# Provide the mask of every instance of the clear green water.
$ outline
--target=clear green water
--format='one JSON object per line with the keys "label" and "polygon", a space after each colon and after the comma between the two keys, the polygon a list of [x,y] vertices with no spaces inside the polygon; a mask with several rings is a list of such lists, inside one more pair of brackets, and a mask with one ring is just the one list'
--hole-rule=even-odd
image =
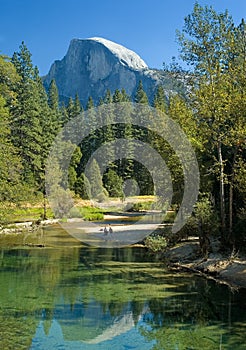
{"label": "clear green water", "polygon": [[38,239],[47,244],[45,248],[16,247],[12,248],[0,248],[0,350],[14,349],[49,350],[57,349],[92,350],[102,349],[107,350],[155,349],[166,350],[212,350],[228,349],[235,350],[246,349],[246,290],[232,293],[227,288],[189,274],[170,273],[163,265],[149,257],[143,248],[95,249],[86,247],[58,229],[48,228]]}

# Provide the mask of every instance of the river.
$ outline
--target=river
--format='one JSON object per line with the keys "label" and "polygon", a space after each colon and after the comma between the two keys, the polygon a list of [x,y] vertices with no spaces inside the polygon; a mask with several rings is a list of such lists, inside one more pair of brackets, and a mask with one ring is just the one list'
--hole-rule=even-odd
{"label": "river", "polygon": [[145,249],[140,247],[110,248],[95,248],[87,246],[70,236],[58,226],[52,226],[36,234],[37,241],[44,243],[45,247],[30,247],[30,241],[25,247],[21,244],[11,247],[5,241],[0,249],[0,350],[19,350],[23,349],[40,350],[70,349],[75,350],[128,350],[132,349],[143,350],[195,350],[219,350],[223,349],[237,350],[246,349],[246,290],[232,292],[226,287],[188,273],[175,273],[169,270],[161,263],[148,254]]}

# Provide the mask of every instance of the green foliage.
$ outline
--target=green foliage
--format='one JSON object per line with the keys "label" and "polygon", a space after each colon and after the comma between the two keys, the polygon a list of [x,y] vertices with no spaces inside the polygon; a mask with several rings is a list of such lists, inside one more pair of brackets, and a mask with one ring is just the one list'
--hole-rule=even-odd
{"label": "green foliage", "polygon": [[100,203],[102,203],[108,200],[108,193],[106,189],[104,187],[102,191],[102,192],[99,193],[96,198]]}
{"label": "green foliage", "polygon": [[186,223],[178,233],[170,237],[170,241],[172,244],[176,243],[185,238],[189,236],[199,236],[200,249],[203,256],[206,257],[210,250],[210,239],[214,236],[218,234],[219,230],[219,219],[216,211],[209,197],[209,194],[205,193],[200,195],[200,197],[195,206],[193,214],[191,217],[189,217]]}
{"label": "green foliage", "polygon": [[124,197],[128,197],[135,196],[139,194],[139,189],[137,181],[133,178],[134,179],[127,179],[124,181],[123,188],[123,193]]}
{"label": "green foliage", "polygon": [[201,152],[200,157],[202,174],[202,191],[211,191],[217,206],[220,210],[220,221],[221,241],[223,245],[232,244],[232,234],[240,204],[234,201],[240,194],[236,185],[238,177],[238,167],[241,159],[245,160],[245,107],[246,103],[245,86],[246,81],[245,48],[245,25],[244,20],[237,28],[234,24],[232,18],[227,11],[218,14],[212,7],[202,6],[196,3],[192,13],[186,17],[183,31],[178,33],[178,39],[180,44],[182,58],[194,69],[190,75],[190,97],[189,101],[196,126],[196,130],[193,136],[193,143],[198,145]]}
{"label": "green foliage", "polygon": [[91,194],[92,198],[98,198],[98,200],[100,196],[100,202],[104,197],[106,200],[107,191],[106,193],[104,188],[101,175],[99,166],[95,159],[93,159],[88,168],[87,177],[90,183],[91,190]]}
{"label": "green foliage", "polygon": [[6,106],[10,107],[11,105],[15,105],[16,101],[16,97],[17,95],[16,90],[19,80],[20,82],[20,77],[16,71],[15,66],[9,60],[6,56],[4,56],[0,55],[0,94],[6,101]]}
{"label": "green foliage", "polygon": [[167,243],[168,243],[166,238],[160,235],[157,235],[153,236],[151,235],[147,237],[144,242],[145,246],[152,252],[156,253],[165,251],[165,250],[167,247]]}
{"label": "green foliage", "polygon": [[161,111],[162,112],[166,112],[167,108],[167,102],[163,87],[162,86],[158,86],[157,90],[155,94],[153,103],[153,107]]}
{"label": "green foliage", "polygon": [[135,96],[135,101],[136,103],[147,104],[149,103],[147,95],[145,91],[144,90],[142,81],[140,80],[138,85],[137,88]]}
{"label": "green foliage", "polygon": [[21,187],[19,182],[20,182],[21,163],[20,159],[17,155],[17,150],[12,144],[10,138],[9,115],[9,111],[7,107],[4,106],[6,102],[0,94],[0,128],[1,132],[0,137],[0,201],[13,201],[18,198],[18,193]]}
{"label": "green foliage", "polygon": [[76,218],[83,218],[83,220],[88,221],[94,221],[103,220],[104,218],[103,210],[99,208],[87,206],[82,206],[84,207],[75,206],[77,207],[73,207],[69,212],[69,217]]}
{"label": "green foliage", "polygon": [[91,197],[91,187],[90,183],[88,179],[83,172],[77,179],[74,186],[75,192],[77,194],[83,199],[90,199]]}
{"label": "green foliage", "polygon": [[196,204],[195,206],[194,215],[201,230],[202,234],[206,232],[208,234],[215,234],[218,228],[218,219],[216,219],[216,217],[214,209],[208,194],[203,194]]}
{"label": "green foliage", "polygon": [[244,208],[240,208],[242,209],[238,211],[238,219],[236,223],[234,228],[232,237],[234,244],[234,248],[238,249],[241,253],[241,251],[244,252],[246,251],[246,209]]}
{"label": "green foliage", "polygon": [[12,61],[21,79],[18,83],[17,88],[17,101],[11,110],[11,130],[12,142],[17,149],[23,165],[23,179],[32,187],[37,188],[40,181],[43,168],[43,163],[44,145],[43,140],[47,140],[47,128],[44,139],[42,133],[43,129],[42,120],[43,115],[47,115],[48,108],[47,103],[47,97],[41,84],[37,69],[32,66],[31,55],[23,41],[18,52],[14,53]]}
{"label": "green foliage", "polygon": [[83,219],[86,221],[100,221],[104,219],[104,215],[101,213],[91,213],[89,214],[85,214],[83,215]]}
{"label": "green foliage", "polygon": [[[4,223],[6,224],[22,222],[40,220],[38,219],[42,218],[43,213],[43,209],[40,205],[39,207],[23,207],[1,208],[0,210],[0,214],[1,212],[3,218],[0,223]],[[52,218],[54,217],[52,212],[50,208],[48,208],[47,211],[47,218],[53,219]]]}
{"label": "green foliage", "polygon": [[77,180],[77,168],[80,163],[80,162],[82,155],[80,147],[77,146],[74,151],[69,165],[69,186],[70,190],[75,190],[75,188]]}
{"label": "green foliage", "polygon": [[73,201],[71,198],[71,194],[68,190],[64,190],[62,187],[56,186],[58,187],[53,188],[50,198],[50,200],[52,204],[52,209],[56,218],[59,218],[68,217],[70,211],[73,206]]}
{"label": "green foliage", "polygon": [[[96,108],[93,100],[90,96],[84,113],[78,95],[69,99],[66,105],[59,105],[59,94],[55,81],[51,81],[46,95],[37,68],[33,66],[30,53],[23,41],[18,51],[13,54],[12,61],[0,55],[0,200],[2,205],[10,210],[12,204],[41,192],[46,200],[45,179],[48,180],[50,188],[54,186],[54,193],[58,192],[58,202],[67,195],[59,186],[70,189],[85,199],[92,197],[100,201],[105,201],[109,195],[123,198],[137,193],[146,194],[154,194],[154,188],[151,173],[133,157],[135,150],[131,140],[136,139],[151,145],[164,159],[171,174],[173,189],[172,205],[180,206],[184,189],[184,172],[179,159],[168,143],[154,132],[132,124],[135,109],[134,105],[128,104],[125,109],[118,103],[131,101],[124,89],[113,92],[108,91],[101,97],[99,106],[106,105],[108,113]],[[212,7],[201,6],[196,2],[192,13],[185,18],[183,31],[177,33],[183,60],[192,68],[190,72],[185,72],[174,62],[166,72],[168,76],[175,76],[178,82],[186,80],[188,88],[186,94],[170,94],[168,99],[162,86],[157,87],[152,104],[156,109],[160,117],[157,126],[149,107],[149,103],[142,81],[138,83],[134,100],[142,110],[141,121],[155,126],[157,130],[162,127],[162,117],[165,113],[179,124],[195,149],[199,163],[202,193],[208,193],[207,199],[201,198],[196,207],[194,213],[180,233],[181,237],[198,232],[201,238],[220,229],[222,244],[235,244],[242,241],[244,223],[246,175],[245,170],[245,159],[246,64],[245,44],[246,40],[246,26],[243,20],[237,28],[228,13],[216,13]],[[116,160],[109,164],[100,164],[110,169],[104,176],[103,185],[98,165],[93,164],[89,172],[90,183],[83,173],[90,157],[101,145],[108,143],[105,153],[105,159],[115,159],[114,148],[109,143],[118,138],[123,138],[129,141],[125,149],[130,158]],[[67,130],[67,134],[63,135],[69,142],[61,141],[57,158],[52,160],[52,170],[45,174],[46,160],[55,137],[63,125],[79,115],[77,130]],[[79,148],[75,148],[73,142],[79,138],[81,131],[88,127],[94,129],[83,141]],[[67,172],[66,167],[61,161],[69,154],[71,148],[75,149]],[[114,125],[115,113],[119,113],[119,107],[124,123]],[[133,204],[133,211],[149,210],[145,204]],[[107,124],[104,128],[97,129],[97,118]],[[218,228],[217,213],[220,212],[220,224]],[[69,210],[62,208],[62,216]],[[130,184],[133,185],[131,191],[126,191]],[[122,181],[125,187],[122,194]]]}
{"label": "green foliage", "polygon": [[106,174],[105,173],[103,178],[104,184],[105,187],[111,197],[122,197],[123,193],[122,187],[123,183],[123,181],[114,170],[111,169],[110,168]]}
{"label": "green foliage", "polygon": [[163,222],[166,223],[173,223],[176,217],[176,212],[174,211],[168,211],[168,213],[167,211]]}
{"label": "green foliage", "polygon": [[55,80],[52,80],[49,87],[48,94],[48,104],[52,111],[53,110],[55,112],[59,112],[59,98],[57,86]]}
{"label": "green foliage", "polygon": [[133,203],[131,208],[130,211],[137,212],[146,211],[150,209],[153,203],[153,201],[146,201],[142,202],[139,202]]}

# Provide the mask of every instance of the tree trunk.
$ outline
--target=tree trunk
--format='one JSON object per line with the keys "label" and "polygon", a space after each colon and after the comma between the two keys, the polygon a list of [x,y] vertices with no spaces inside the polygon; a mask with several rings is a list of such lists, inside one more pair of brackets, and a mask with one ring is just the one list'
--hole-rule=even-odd
{"label": "tree trunk", "polygon": [[222,239],[221,244],[226,243],[226,236],[225,238],[226,230],[225,210],[225,192],[224,173],[224,167],[222,154],[221,143],[219,140],[218,145],[218,154],[220,169],[220,209],[221,223],[221,227]]}
{"label": "tree trunk", "polygon": [[47,220],[47,204],[46,193],[44,190],[43,195],[43,220]]}
{"label": "tree trunk", "polygon": [[233,156],[232,165],[231,175],[229,191],[229,233],[228,231],[229,237],[229,241],[234,244],[234,243],[232,240],[233,222],[233,196],[234,182],[235,172],[234,170],[236,159],[238,149],[235,149]]}
{"label": "tree trunk", "polygon": [[228,239],[231,243],[232,234],[233,222],[233,175],[232,177],[229,188],[229,226]]}

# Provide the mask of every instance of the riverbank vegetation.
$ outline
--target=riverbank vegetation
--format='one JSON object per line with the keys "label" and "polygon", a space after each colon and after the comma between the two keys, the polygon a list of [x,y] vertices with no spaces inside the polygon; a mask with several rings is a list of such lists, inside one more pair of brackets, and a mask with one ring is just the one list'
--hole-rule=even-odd
{"label": "riverbank vegetation", "polygon": [[[83,106],[78,95],[71,97],[66,103],[59,101],[59,93],[54,80],[45,91],[37,66],[33,66],[30,53],[24,42],[11,58],[1,55],[0,62],[0,223],[4,224],[17,220],[25,220],[30,217],[46,219],[55,216],[61,219],[74,206],[69,199],[79,197],[86,200],[91,197],[101,203],[111,197],[119,197],[123,201],[127,195],[156,195],[151,173],[144,166],[130,157],[112,161],[101,177],[99,165],[94,159],[91,168],[90,183],[84,172],[90,157],[100,146],[117,138],[132,139],[147,143],[159,153],[166,162],[172,178],[173,190],[172,208],[179,209],[184,191],[184,174],[178,157],[167,142],[148,129],[134,126],[130,121],[134,106],[124,90],[109,91],[100,99],[99,106],[106,105],[111,112],[106,115],[96,114],[96,106],[91,96]],[[246,26],[244,20],[237,26],[228,13],[217,13],[210,7],[203,7],[196,3],[192,13],[185,18],[183,30],[177,34],[182,59],[187,65],[187,71],[179,67],[175,62],[164,69],[170,76],[175,77],[182,87],[180,94],[166,94],[162,87],[158,87],[153,100],[149,101],[141,80],[138,84],[134,101],[139,104],[152,107],[176,121],[183,130],[194,148],[200,169],[200,193],[192,216],[184,227],[173,237],[174,241],[186,236],[195,234],[199,236],[202,254],[206,255],[210,248],[211,235],[217,235],[223,248],[241,249],[246,244],[246,204],[245,200],[246,182],[246,123]],[[96,125],[98,119],[107,120],[107,126],[97,129],[91,133],[77,146],[66,141],[60,148],[61,153],[74,148],[67,175],[54,161],[54,171],[49,176],[64,186],[64,190],[54,189],[53,193],[58,204],[58,210],[53,214],[47,204],[46,182],[47,178],[46,164],[50,150],[56,136],[67,123],[78,116],[81,127],[88,123]],[[114,124],[114,111],[120,103],[128,102],[129,109],[125,115],[125,123]],[[82,209],[76,212],[88,219],[101,219],[103,214],[96,209]],[[31,203],[41,199],[41,209],[32,208],[22,209],[26,202]],[[145,210],[151,203],[138,204],[134,204],[135,210]],[[108,146],[106,150],[108,156],[112,155],[113,149]]]}
{"label": "riverbank vegetation", "polygon": [[[3,206],[2,209],[2,215],[4,219],[1,223],[2,227],[8,227],[17,223],[31,222],[38,225],[42,219],[43,215],[43,208],[42,203],[37,203],[33,206],[28,203],[24,203],[26,204],[20,207],[14,206],[12,208],[8,207],[6,210]],[[68,217],[62,218],[63,220],[71,218],[80,218],[87,221],[103,220],[105,210],[99,208],[84,204],[80,204],[70,210]],[[46,219],[53,220],[55,217],[50,207],[46,207]]]}

